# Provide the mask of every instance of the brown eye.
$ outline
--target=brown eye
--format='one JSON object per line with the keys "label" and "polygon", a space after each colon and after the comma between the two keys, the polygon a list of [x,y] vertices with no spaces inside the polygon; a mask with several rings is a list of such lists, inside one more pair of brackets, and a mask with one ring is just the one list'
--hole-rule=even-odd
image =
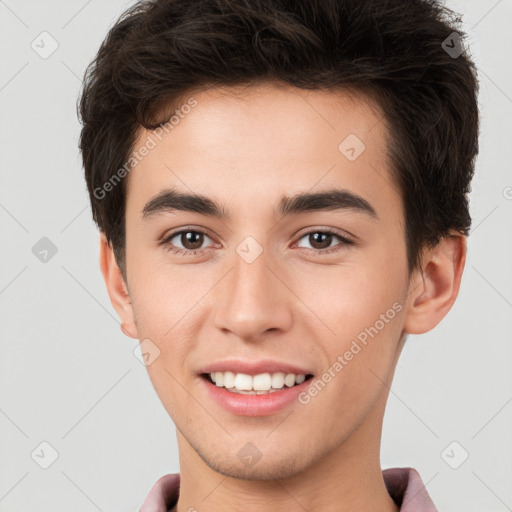
{"label": "brown eye", "polygon": [[330,247],[333,238],[333,234],[322,232],[309,233],[309,241],[314,249],[325,249]]}
{"label": "brown eye", "polygon": [[[312,231],[301,236],[299,240],[306,239],[311,247],[304,247],[314,252],[320,255],[329,253],[341,250],[346,247],[355,244],[352,241],[331,230],[327,229],[325,230],[320,230]],[[339,243],[332,244],[333,240],[338,240]]]}
{"label": "brown eye", "polygon": [[194,231],[185,231],[180,234],[180,241],[185,249],[191,250],[195,250],[200,248],[204,241],[204,234]]}
{"label": "brown eye", "polygon": [[205,242],[205,238],[210,239],[207,234],[199,230],[185,229],[171,233],[171,234],[161,241],[162,243],[168,251],[181,255],[194,254],[199,250],[201,251],[205,248],[202,247]]}

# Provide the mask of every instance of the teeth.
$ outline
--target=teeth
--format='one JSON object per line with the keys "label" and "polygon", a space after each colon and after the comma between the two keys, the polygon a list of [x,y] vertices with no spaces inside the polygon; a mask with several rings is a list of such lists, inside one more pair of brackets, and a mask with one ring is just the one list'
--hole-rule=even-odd
{"label": "teeth", "polygon": [[305,381],[307,375],[301,374],[297,375],[292,373],[286,374],[281,372],[252,375],[227,371],[228,372],[216,372],[210,373],[210,377],[217,387],[223,387],[233,392],[248,394],[262,394],[271,393],[283,388],[284,386],[291,387],[296,384],[300,384]]}
{"label": "teeth", "polygon": [[304,382],[306,376],[304,375],[297,375],[295,379],[295,383],[298,384],[302,384],[300,383]]}
{"label": "teeth", "polygon": [[276,373],[272,374],[272,378],[271,383],[272,381],[272,387],[276,389],[280,389],[283,388],[285,381],[285,374],[281,372]]}
{"label": "teeth", "polygon": [[217,386],[222,387],[224,384],[224,373],[220,372],[216,372],[211,375],[215,376],[211,379],[216,383]]}
{"label": "teeth", "polygon": [[292,387],[295,383],[295,375],[293,374],[287,374],[284,380],[285,385],[288,387]]}
{"label": "teeth", "polygon": [[[215,372],[215,376],[220,375],[218,374],[223,375],[223,383],[219,384],[219,386],[223,386],[229,389],[229,388],[233,388],[235,384],[235,374],[232,372],[227,371],[229,372]],[[217,383],[216,379],[215,382]]]}
{"label": "teeth", "polygon": [[251,376],[246,374],[238,373],[235,378],[235,380],[234,387],[239,390],[251,390],[253,385],[253,380]]}
{"label": "teeth", "polygon": [[270,373],[265,373],[263,374],[259,374],[252,377],[252,388],[257,391],[267,391],[271,388],[272,380]]}

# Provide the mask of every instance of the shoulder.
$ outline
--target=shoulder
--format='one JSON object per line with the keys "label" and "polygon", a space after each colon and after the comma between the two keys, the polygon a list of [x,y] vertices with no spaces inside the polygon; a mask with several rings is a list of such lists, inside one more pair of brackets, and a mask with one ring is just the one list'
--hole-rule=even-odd
{"label": "shoulder", "polygon": [[179,473],[174,473],[165,475],[158,479],[151,489],[143,503],[139,511],[140,512],[168,512],[169,508],[174,506],[178,498],[179,492],[180,477]]}
{"label": "shoulder", "polygon": [[402,468],[390,468],[383,471],[383,476],[388,492],[393,499],[400,507],[400,512],[438,512],[433,502],[427,492],[420,475],[416,469],[408,467]]}

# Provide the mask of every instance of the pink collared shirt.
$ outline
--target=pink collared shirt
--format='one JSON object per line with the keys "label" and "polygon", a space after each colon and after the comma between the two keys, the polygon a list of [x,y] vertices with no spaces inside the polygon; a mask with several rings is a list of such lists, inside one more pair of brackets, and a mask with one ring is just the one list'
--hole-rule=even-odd
{"label": "pink collared shirt", "polygon": [[[400,508],[400,512],[438,512],[427,492],[419,474],[414,468],[391,468],[383,471],[383,478],[389,494],[395,502]],[[178,472],[173,474],[168,474],[160,478],[154,485],[147,496],[139,512],[170,512],[175,506],[178,500],[179,492],[180,476]]]}

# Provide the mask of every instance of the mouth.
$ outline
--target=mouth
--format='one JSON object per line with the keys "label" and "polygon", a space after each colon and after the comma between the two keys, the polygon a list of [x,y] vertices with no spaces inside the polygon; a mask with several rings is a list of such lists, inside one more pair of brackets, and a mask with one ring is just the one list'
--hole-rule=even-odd
{"label": "mouth", "polygon": [[313,374],[300,374],[277,372],[252,375],[244,373],[238,373],[228,371],[224,372],[201,373],[200,376],[209,383],[219,388],[235,394],[254,395],[266,395],[275,393],[289,389],[300,385],[313,378]]}

